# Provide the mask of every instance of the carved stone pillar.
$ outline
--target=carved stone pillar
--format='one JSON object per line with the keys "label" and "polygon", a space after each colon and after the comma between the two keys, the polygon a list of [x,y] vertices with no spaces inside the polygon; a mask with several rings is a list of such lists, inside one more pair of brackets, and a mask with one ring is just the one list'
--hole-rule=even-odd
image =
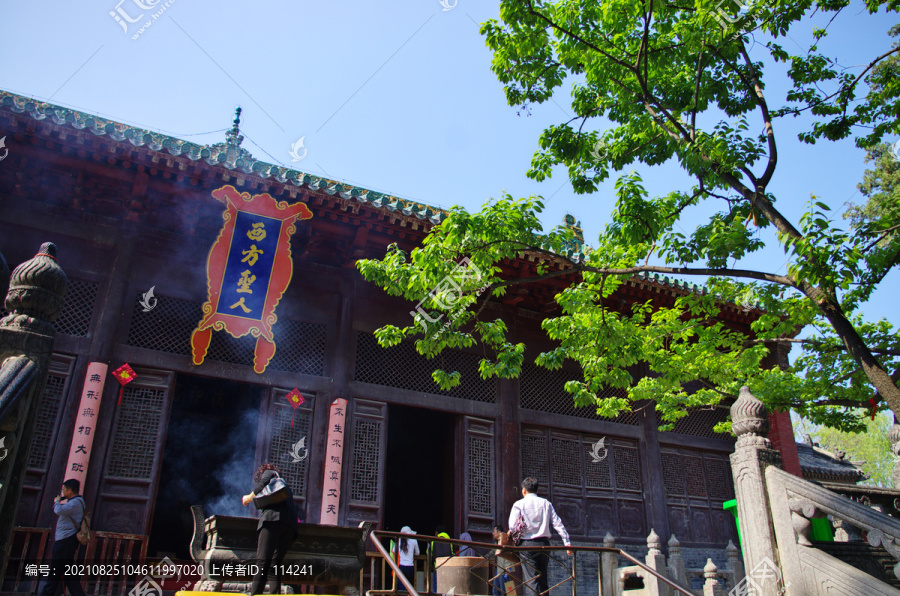
{"label": "carved stone pillar", "polygon": [[[67,283],[66,275],[56,261],[56,247],[51,243],[44,243],[35,257],[19,265],[11,274],[5,305],[10,314],[0,320],[0,365],[8,371],[17,366],[35,368],[34,380],[21,392],[16,392],[17,400],[8,408],[4,408],[4,415],[0,423],[0,432],[4,437],[6,453],[0,466],[0,553],[9,553],[12,531],[27,465],[27,461],[50,359],[55,331],[52,323],[60,313]],[[5,576],[6,556],[0,562],[0,578]]]}
{"label": "carved stone pillar", "polygon": [[669,578],[683,586],[689,585],[686,570],[685,562],[681,552],[680,543],[673,533],[668,543],[669,552],[668,561]]}
{"label": "carved stone pillar", "polygon": [[[616,579],[615,576],[615,570],[618,565],[618,554],[614,552],[603,552],[601,555],[601,563],[600,567],[601,571],[601,596],[614,596]],[[607,548],[615,548],[615,538],[608,532],[604,539],[603,546]]]}
{"label": "carved stone pillar", "polygon": [[[646,565],[661,575],[667,576],[666,559],[661,550],[662,543],[660,538],[652,528],[651,532],[647,539],[648,553],[645,559]],[[646,578],[645,584],[649,589],[648,591],[651,596],[669,596],[670,591],[669,586],[662,582],[655,576],[650,576]]]}
{"label": "carved stone pillar", "polygon": [[705,580],[703,588],[703,596],[720,596],[722,593],[717,577],[718,569],[709,557],[707,563],[703,570]]}
{"label": "carved stone pillar", "polygon": [[765,405],[751,394],[747,386],[741,388],[739,398],[731,407],[732,427],[738,438],[731,462],[742,541],[744,568],[750,571],[767,559],[778,565],[776,541],[765,477],[765,471],[768,466],[780,466],[780,457],[766,437],[768,426]]}
{"label": "carved stone pillar", "polygon": [[736,586],[743,580],[745,573],[743,565],[741,561],[738,549],[730,539],[729,541],[726,550],[727,561],[728,569],[733,572],[733,585]]}

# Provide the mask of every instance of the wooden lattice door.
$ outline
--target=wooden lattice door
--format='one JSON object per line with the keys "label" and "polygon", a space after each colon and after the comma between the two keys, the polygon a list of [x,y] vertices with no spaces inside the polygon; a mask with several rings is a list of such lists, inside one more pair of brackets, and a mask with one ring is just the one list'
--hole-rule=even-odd
{"label": "wooden lattice door", "polygon": [[291,488],[296,502],[304,508],[308,498],[307,491],[310,462],[310,435],[313,422],[313,400],[311,394],[304,393],[305,402],[293,410],[285,397],[290,390],[272,387],[261,406],[262,412],[260,429],[265,429],[264,434],[258,437],[256,465],[266,462],[276,464]]}
{"label": "wooden lattice door", "polygon": [[51,358],[40,408],[35,426],[32,445],[28,462],[28,467],[18,507],[16,522],[21,526],[44,527],[51,526],[55,521],[52,511],[52,498],[59,490],[58,486],[47,486],[49,471],[57,442],[71,440],[71,429],[61,430],[61,414],[68,399],[78,399],[70,395],[76,357],[54,353]]}
{"label": "wooden lattice door", "polygon": [[387,403],[356,399],[352,399],[350,403],[351,416],[350,420],[349,449],[345,442],[344,456],[350,460],[343,467],[341,510],[340,518],[348,525],[354,526],[363,521],[375,522],[381,526],[383,520],[384,478],[385,455],[387,446]]}
{"label": "wooden lattice door", "polygon": [[[125,386],[121,403],[115,410],[115,420],[109,441],[103,475],[96,498],[94,525],[96,530],[145,535],[149,534],[153,506],[159,482],[159,476],[171,404],[170,398],[175,376],[171,371],[153,370],[134,367],[137,379]],[[114,387],[108,387],[104,399],[114,399]],[[86,499],[91,503],[91,494]]]}
{"label": "wooden lattice door", "polygon": [[464,487],[461,527],[463,531],[467,530],[471,533],[490,533],[495,519],[496,509],[495,500],[495,455],[494,444],[495,422],[463,415],[461,419],[463,440],[461,442],[464,466],[458,466],[462,474],[457,485]]}

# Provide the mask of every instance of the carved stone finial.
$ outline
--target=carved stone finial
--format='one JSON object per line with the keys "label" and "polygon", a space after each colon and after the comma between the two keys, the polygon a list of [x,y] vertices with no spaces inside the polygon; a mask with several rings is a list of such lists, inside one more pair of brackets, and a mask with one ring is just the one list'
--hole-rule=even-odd
{"label": "carved stone finial", "polygon": [[709,557],[707,563],[703,569],[705,579],[716,579],[718,568],[712,561]]}
{"label": "carved stone finial", "polygon": [[607,532],[606,536],[604,538],[604,547],[613,547],[615,544],[615,540],[611,533]]}
{"label": "carved stone finial", "polygon": [[648,549],[657,551],[661,550],[662,543],[660,538],[653,528],[647,538],[647,543]]}
{"label": "carved stone finial", "polygon": [[3,320],[4,324],[15,321],[24,326],[38,327],[52,323],[61,311],[68,279],[56,259],[56,246],[51,243],[44,243],[35,257],[19,265],[12,273],[10,280],[10,287],[5,304],[10,314]]}
{"label": "carved stone finial", "polygon": [[728,544],[725,549],[729,556],[733,554],[737,554],[738,550],[738,549],[729,538]]}
{"label": "carved stone finial", "polygon": [[680,542],[679,542],[674,534],[672,534],[667,544],[670,550],[674,548],[680,548]]}
{"label": "carved stone finial", "polygon": [[748,386],[743,386],[740,391],[738,400],[731,406],[732,429],[739,438],[745,435],[765,437],[769,429],[766,407],[761,401],[752,395]]}

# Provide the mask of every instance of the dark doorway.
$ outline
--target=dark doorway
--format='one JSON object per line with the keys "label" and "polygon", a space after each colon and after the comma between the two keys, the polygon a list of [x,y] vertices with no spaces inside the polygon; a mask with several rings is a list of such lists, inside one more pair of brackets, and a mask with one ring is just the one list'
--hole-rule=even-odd
{"label": "dark doorway", "polygon": [[202,505],[206,516],[215,515],[249,516],[253,513],[241,505],[241,496],[252,490],[252,475],[254,470],[260,403],[263,388],[227,380],[178,375],[174,393],[174,400],[167,430],[159,483],[148,547],[148,555],[190,560],[189,547],[193,532],[193,521],[190,510],[191,505]]}
{"label": "dark doorway", "polygon": [[395,405],[388,405],[388,431],[385,470],[384,530],[398,531],[404,526],[410,526],[416,533],[430,535],[438,524],[445,525],[453,533],[453,507],[458,490],[454,483],[454,440],[455,415],[426,409]]}

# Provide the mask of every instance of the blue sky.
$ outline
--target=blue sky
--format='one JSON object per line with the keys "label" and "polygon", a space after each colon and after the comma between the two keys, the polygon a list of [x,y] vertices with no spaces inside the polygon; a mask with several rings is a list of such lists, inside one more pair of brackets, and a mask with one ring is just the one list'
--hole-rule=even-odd
{"label": "blue sky", "polygon": [[[601,231],[613,206],[613,179],[593,196],[575,195],[562,172],[540,185],[524,176],[543,127],[569,119],[568,87],[527,116],[506,105],[502,87],[490,70],[491,57],[477,24],[498,15],[498,3],[464,0],[400,0],[393,2],[192,2],[188,0],[92,0],[67,4],[44,1],[0,3],[0,88],[203,144],[221,142],[237,104],[243,108],[244,147],[259,159],[445,208],[456,203],[473,209],[506,191],[517,197],[538,193],[546,198],[545,227],[558,225],[567,211],[582,221],[588,243]],[[855,187],[864,170],[863,155],[850,141],[812,146],[797,143],[795,134],[808,124],[798,119],[776,123],[781,163],[771,188],[795,223],[811,193],[838,209],[847,202],[862,200]],[[898,20],[896,14],[868,16],[858,3],[840,15],[824,48],[848,65],[862,64],[889,47],[887,28]],[[685,183],[676,167],[639,168],[650,194],[661,194]],[[866,309],[867,316],[898,321],[892,295],[899,279],[894,273]],[[784,272],[785,254],[776,246],[745,265]],[[795,50],[809,39],[810,23],[793,30],[784,44]],[[783,77],[769,79],[767,93],[775,106],[786,89]],[[301,137],[307,153],[302,161],[293,162],[289,151]]]}

